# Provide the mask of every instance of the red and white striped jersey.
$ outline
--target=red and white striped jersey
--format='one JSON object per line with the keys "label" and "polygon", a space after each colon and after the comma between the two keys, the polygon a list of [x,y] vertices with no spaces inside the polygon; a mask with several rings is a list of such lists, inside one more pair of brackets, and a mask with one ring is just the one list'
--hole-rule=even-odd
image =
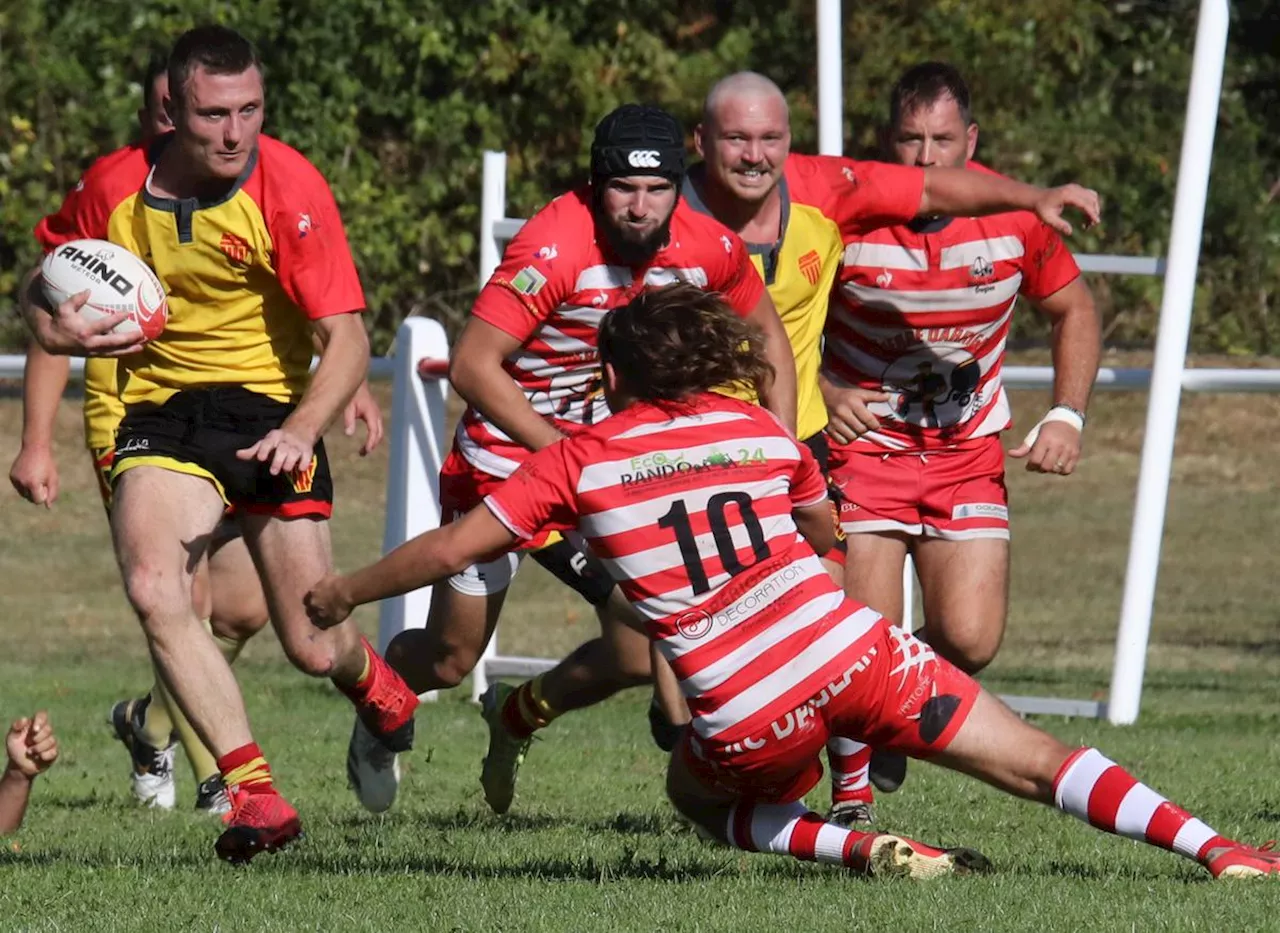
{"label": "red and white striped jersey", "polygon": [[750,739],[841,680],[850,665],[847,650],[880,621],[877,614],[845,599],[797,528],[791,510],[825,502],[826,483],[812,454],[766,410],[746,402],[708,392],[676,407],[638,404],[535,454],[484,503],[516,535],[527,540],[542,531],[577,529],[607,566],[672,666],[690,703],[694,727],[705,749],[725,748]]}
{"label": "red and white striped jersey", "polygon": [[[588,187],[557,198],[527,221],[507,247],[503,260],[476,300],[473,315],[520,340],[523,345],[503,364],[507,373],[520,386],[533,409],[567,435],[609,416],[602,390],[596,331],[606,311],[625,305],[646,286],[660,286],[680,280],[723,294],[728,303],[743,316],[751,312],[764,294],[764,286],[741,240],[717,221],[678,202],[671,221],[669,243],[644,264],[631,266],[611,257],[602,241],[597,243]],[[469,407],[459,423],[455,446],[474,467],[497,477],[508,477],[530,453],[474,407]]]}
{"label": "red and white striped jersey", "polygon": [[921,220],[845,237],[846,249],[826,327],[823,370],[834,383],[884,391],[891,399],[868,405],[883,427],[862,436],[851,446],[898,450],[939,449],[1002,431],[1011,425],[1011,414],[1000,373],[1011,316],[1019,293],[1033,300],[1045,299],[1078,277],[1080,270],[1056,233],[1030,212],[1013,212],[985,217]]}

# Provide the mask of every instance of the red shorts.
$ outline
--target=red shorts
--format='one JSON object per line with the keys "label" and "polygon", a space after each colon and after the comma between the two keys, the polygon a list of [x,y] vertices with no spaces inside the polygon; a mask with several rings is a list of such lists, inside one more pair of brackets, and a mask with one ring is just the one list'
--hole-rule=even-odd
{"label": "red shorts", "polygon": [[986,538],[1009,539],[1008,495],[1004,477],[1004,453],[997,434],[969,442],[964,448],[925,452],[883,452],[857,447],[833,451],[831,475],[844,500],[841,506],[841,525],[847,534],[892,531],[951,540]]}
{"label": "red shorts", "polygon": [[819,755],[831,735],[852,738],[869,745],[925,759],[945,749],[968,716],[980,691],[978,683],[910,634],[883,620],[846,651],[850,661],[847,685],[841,690],[828,689],[754,736],[726,748],[704,749],[692,730],[686,729],[676,751],[705,786],[739,799],[767,802],[798,801],[820,781],[823,771]]}
{"label": "red shorts", "polygon": [[[442,466],[439,481],[440,512],[442,525],[453,521],[480,505],[486,497],[504,483],[505,479],[490,474],[475,467],[454,447]],[[524,551],[536,550],[546,545],[552,532],[544,532],[531,541],[524,542],[516,549]]]}

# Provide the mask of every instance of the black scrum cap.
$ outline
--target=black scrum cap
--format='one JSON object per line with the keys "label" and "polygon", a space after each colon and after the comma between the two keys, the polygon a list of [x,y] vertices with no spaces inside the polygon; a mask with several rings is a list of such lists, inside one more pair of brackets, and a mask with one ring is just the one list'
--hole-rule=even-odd
{"label": "black scrum cap", "polygon": [[593,179],[633,175],[655,175],[668,178],[678,187],[682,184],[685,172],[685,142],[683,128],[677,119],[665,110],[647,105],[627,104],[616,109],[604,117],[597,125],[591,149],[591,171]]}

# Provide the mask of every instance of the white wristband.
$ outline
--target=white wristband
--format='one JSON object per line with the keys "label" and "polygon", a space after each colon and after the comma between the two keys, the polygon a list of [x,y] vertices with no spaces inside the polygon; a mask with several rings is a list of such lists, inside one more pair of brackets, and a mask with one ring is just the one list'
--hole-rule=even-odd
{"label": "white wristband", "polygon": [[1069,424],[1082,434],[1084,427],[1084,420],[1076,411],[1063,407],[1053,407],[1046,414],[1030,431],[1023,440],[1023,447],[1032,447],[1036,442],[1042,427],[1046,424],[1052,422],[1063,422]]}

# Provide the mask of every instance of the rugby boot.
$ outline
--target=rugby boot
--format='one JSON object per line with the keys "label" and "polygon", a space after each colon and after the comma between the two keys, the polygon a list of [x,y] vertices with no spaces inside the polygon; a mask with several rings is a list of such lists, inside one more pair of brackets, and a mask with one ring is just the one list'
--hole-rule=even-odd
{"label": "rugby boot", "polygon": [[826,817],[827,821],[846,828],[864,827],[873,824],[875,820],[873,803],[869,801],[849,800],[834,802]]}
{"label": "rugby boot", "polygon": [[890,834],[870,834],[855,843],[851,852],[857,863],[854,870],[875,877],[906,877],[917,880],[925,880],[946,875],[990,872],[992,866],[989,860],[977,851],[967,848],[938,849],[908,838]]}
{"label": "rugby boot", "polygon": [[297,811],[280,795],[274,792],[256,793],[230,788],[231,810],[221,817],[226,827],[215,843],[215,852],[219,858],[233,864],[246,864],[261,852],[280,851],[303,835]]}
{"label": "rugby boot", "polygon": [[385,746],[382,741],[370,732],[358,715],[355,720],[349,744],[346,764],[349,783],[361,804],[369,811],[377,813],[384,812],[392,806],[396,797],[401,776],[398,754]]}
{"label": "rugby boot", "polygon": [[508,698],[516,689],[504,683],[494,682],[481,697],[482,715],[489,729],[488,752],[482,763],[481,781],[486,801],[495,813],[504,814],[509,810],[514,797],[517,775],[533,737],[519,738],[511,734],[503,724],[502,710]]}
{"label": "rugby boot", "polygon": [[221,775],[215,775],[200,783],[197,788],[195,808],[198,812],[220,816],[231,811],[231,802]]}
{"label": "rugby boot", "polygon": [[376,738],[391,752],[405,752],[412,749],[414,734],[414,714],[420,702],[418,697],[397,672],[375,651],[365,638],[361,638],[370,662],[369,672],[362,683],[354,687],[338,686],[355,704],[358,715],[370,734]]}
{"label": "rugby boot", "polygon": [[1272,840],[1256,848],[1237,843],[1216,847],[1205,854],[1202,863],[1216,879],[1255,878],[1273,875],[1280,875],[1280,851],[1275,850],[1276,842]]}
{"label": "rugby boot", "polygon": [[153,747],[142,738],[142,725],[147,707],[151,701],[150,695],[137,700],[122,700],[113,705],[108,717],[117,738],[129,751],[131,762],[131,790],[134,797],[145,806],[169,810],[174,808],[176,803],[176,788],[174,774],[176,741],[162,748]]}

